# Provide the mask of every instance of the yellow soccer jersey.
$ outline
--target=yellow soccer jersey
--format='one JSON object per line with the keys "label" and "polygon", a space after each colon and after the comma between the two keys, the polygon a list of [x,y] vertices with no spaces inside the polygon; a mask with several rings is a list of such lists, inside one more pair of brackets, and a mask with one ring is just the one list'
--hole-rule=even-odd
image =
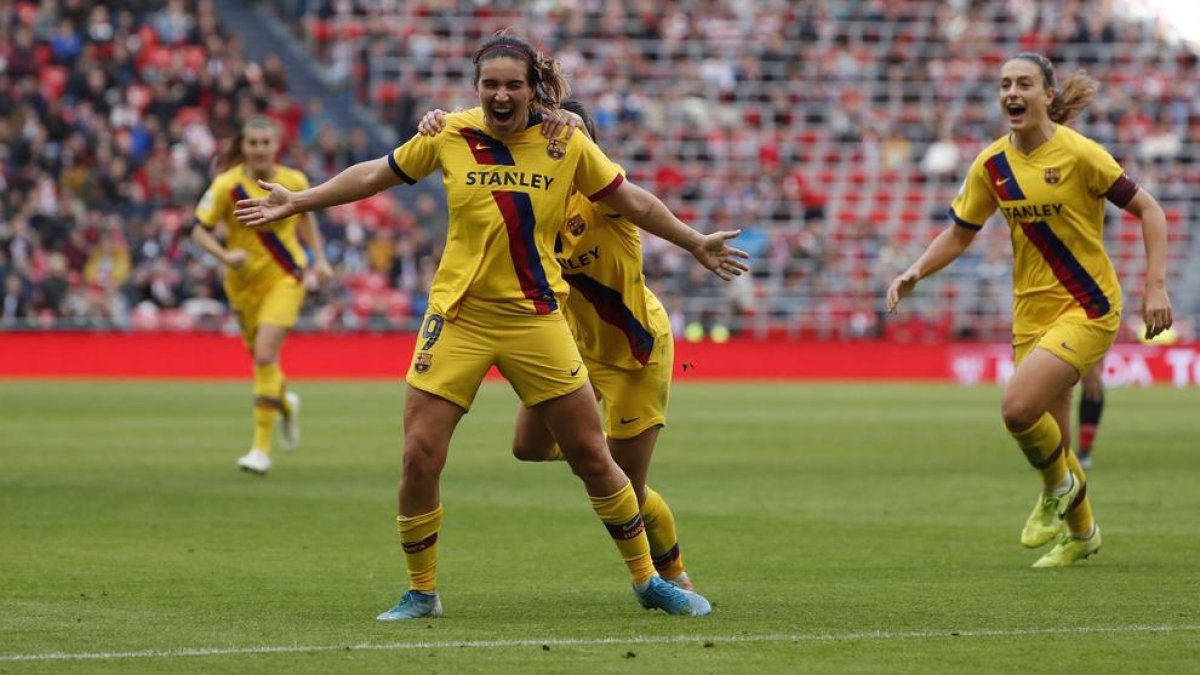
{"label": "yellow soccer jersey", "polygon": [[1013,333],[1019,339],[1036,333],[1064,315],[1073,314],[1095,320],[1121,311],[1121,295],[1116,272],[1104,249],[1102,233],[1106,198],[1123,208],[1137,192],[1137,185],[1125,176],[1121,167],[1102,146],[1066,126],[1058,125],[1052,138],[1028,156],[1019,152],[1005,136],[982,151],[971,166],[961,190],[952,205],[950,215],[959,226],[977,230],[998,208],[1009,224],[1014,256]]}
{"label": "yellow soccer jersey", "polygon": [[670,339],[669,319],[660,301],[645,285],[640,234],[637,227],[618,214],[605,213],[603,208],[577,193],[568,204],[567,219],[555,247],[556,257],[571,291],[566,304],[566,314],[582,355],[594,361],[627,369],[641,368],[650,360],[656,340]]}
{"label": "yellow soccer jersey", "polygon": [[387,156],[392,169],[402,180],[412,183],[441,167],[449,209],[449,225],[445,250],[433,283],[430,302],[452,318],[465,296],[517,313],[545,314],[558,311],[568,291],[553,253],[555,238],[565,220],[565,205],[575,186],[593,201],[605,198],[624,181],[616,167],[585,134],[575,134],[569,139],[544,139],[538,122],[502,141],[488,134],[481,108],[447,115],[443,131],[434,137],[416,135]]}
{"label": "yellow soccer jersey", "polygon": [[[294,215],[279,222],[256,228],[244,227],[234,215],[234,204],[241,199],[264,197],[270,194],[258,186],[254,179],[246,175],[243,163],[217,175],[195,209],[195,217],[204,227],[212,229],[224,222],[228,231],[227,248],[244,250],[247,254],[246,264],[238,269],[229,268],[226,273],[226,283],[233,288],[243,288],[271,282],[286,275],[300,280],[308,264],[308,255],[297,238],[296,227],[302,215]],[[276,166],[274,175],[271,180],[293,191],[308,189],[309,183],[304,174],[291,168]]]}

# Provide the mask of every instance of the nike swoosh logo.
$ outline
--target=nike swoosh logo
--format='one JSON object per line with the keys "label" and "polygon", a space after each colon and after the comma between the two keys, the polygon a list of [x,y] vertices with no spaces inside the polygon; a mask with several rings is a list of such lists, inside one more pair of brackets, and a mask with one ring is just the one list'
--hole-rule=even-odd
{"label": "nike swoosh logo", "polygon": [[1065,341],[1064,341],[1060,343],[1062,348],[1063,348],[1069,351],[1074,352],[1075,350],[1068,345]]}
{"label": "nike swoosh logo", "polygon": [[640,419],[640,415],[639,417],[625,418],[624,417],[620,418],[620,424],[629,424],[636,421]]}
{"label": "nike swoosh logo", "polygon": [[472,145],[472,151],[479,151],[488,150],[489,146],[485,143],[481,142],[477,142]]}
{"label": "nike swoosh logo", "polygon": [[582,367],[582,365],[578,365],[568,373],[573,377],[578,374]]}
{"label": "nike swoosh logo", "polygon": [[996,181],[995,184],[998,187],[1003,186],[1009,179],[1007,178],[1003,178],[1003,179]]}

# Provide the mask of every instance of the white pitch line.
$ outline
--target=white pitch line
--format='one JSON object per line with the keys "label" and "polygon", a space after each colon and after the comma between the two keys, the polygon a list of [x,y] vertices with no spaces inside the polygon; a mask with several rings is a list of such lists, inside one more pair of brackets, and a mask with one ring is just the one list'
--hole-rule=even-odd
{"label": "white pitch line", "polygon": [[483,649],[552,646],[584,646],[638,644],[646,645],[692,643],[825,642],[973,637],[978,638],[1073,634],[1169,633],[1200,631],[1200,625],[1132,625],[1101,627],[958,630],[952,629],[913,631],[870,631],[816,634],[707,635],[640,636],[601,638],[555,638],[508,640],[482,640],[336,645],[293,645],[220,648],[216,647],[120,652],[70,653],[58,652],[0,655],[0,662],[98,660],[219,656],[250,654],[275,654],[320,652],[474,648]]}

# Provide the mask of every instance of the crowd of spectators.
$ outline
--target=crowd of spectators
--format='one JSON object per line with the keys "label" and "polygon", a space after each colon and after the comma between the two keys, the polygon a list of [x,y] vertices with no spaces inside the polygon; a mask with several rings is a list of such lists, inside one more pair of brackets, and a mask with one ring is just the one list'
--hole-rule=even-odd
{"label": "crowd of spectators", "polygon": [[[1196,51],[1145,18],[1122,13],[1117,2],[863,0],[823,2],[712,0],[492,0],[268,0],[267,7],[305,40],[326,84],[371,108],[406,139],[424,109],[472,104],[470,55],[482,36],[510,25],[561,61],[579,98],[592,108],[605,149],[684,218],[702,230],[739,226],[755,259],[753,276],[724,288],[662,242],[646,237],[646,274],[678,322],[836,338],[888,336],[898,339],[1007,338],[1010,275],[1006,226],[991,223],[966,258],[929,283],[902,321],[880,315],[881,290],[946,222],[945,211],[972,156],[1002,132],[994,81],[1002,59],[1020,50],[1040,50],[1055,59],[1061,75],[1085,66],[1105,87],[1078,127],[1109,147],[1135,179],[1159,197],[1171,217],[1172,283],[1200,253],[1200,76]],[[217,267],[185,238],[193,206],[210,179],[211,159],[245,115],[262,110],[280,120],[287,137],[282,163],[303,169],[314,183],[373,154],[366,130],[339,128],[318,100],[294,101],[282,60],[245,61],[238,35],[221,25],[211,0],[0,2],[0,305],[0,326],[228,327]],[[444,207],[434,192],[396,190],[363,203],[331,210],[319,217],[340,281],[311,298],[302,325],[326,328],[412,327],[422,311],[445,225]],[[1137,226],[1113,211],[1106,233],[1131,305],[1136,306],[1141,258]],[[1186,326],[1198,299],[1174,288]]]}
{"label": "crowd of spectators", "polygon": [[[1101,95],[1077,126],[1109,147],[1133,177],[1159,197],[1171,217],[1172,281],[1178,282],[1200,227],[1200,72],[1195,47],[1181,42],[1157,17],[1132,13],[1139,3],[1024,0],[759,0],[607,0],[354,2],[349,0],[275,0],[272,5],[342,84],[406,135],[424,109],[472,104],[469,57],[482,36],[511,25],[561,61],[579,98],[592,108],[606,150],[691,222],[704,229],[738,223],[748,228],[757,261],[754,279],[726,292],[697,282],[684,262],[657,241],[647,247],[647,272],[661,293],[681,301],[690,317],[830,336],[934,334],[1006,339],[1010,281],[1007,227],[994,223],[964,261],[929,283],[905,321],[884,323],[878,300],[884,286],[946,222],[945,212],[974,153],[1004,131],[996,100],[998,66],[1018,51],[1042,51],[1056,61],[1061,77],[1082,66],[1103,83]],[[1113,210],[1108,234],[1132,307],[1139,301],[1141,258],[1137,226]],[[1196,294],[1182,293],[1185,312],[1199,312]]]}

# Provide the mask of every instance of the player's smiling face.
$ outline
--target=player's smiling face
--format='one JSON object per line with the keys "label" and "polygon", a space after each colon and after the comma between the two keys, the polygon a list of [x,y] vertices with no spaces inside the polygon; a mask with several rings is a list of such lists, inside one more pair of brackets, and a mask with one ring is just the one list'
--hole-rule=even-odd
{"label": "player's smiling face", "polygon": [[1047,108],[1054,95],[1047,90],[1041,69],[1036,64],[1024,59],[1012,59],[1005,63],[1001,71],[1000,90],[1000,103],[1008,121],[1011,130],[1018,132],[1038,127],[1047,117]]}
{"label": "player's smiling face", "polygon": [[505,136],[524,129],[527,125],[529,106],[533,96],[533,90],[527,78],[528,64],[521,60],[503,56],[498,56],[480,63],[480,75],[476,85],[480,103],[489,127],[497,136]]}
{"label": "player's smiling face", "polygon": [[270,128],[253,126],[245,130],[242,142],[242,151],[247,167],[255,174],[261,176],[267,176],[273,167],[278,147],[278,133]]}

